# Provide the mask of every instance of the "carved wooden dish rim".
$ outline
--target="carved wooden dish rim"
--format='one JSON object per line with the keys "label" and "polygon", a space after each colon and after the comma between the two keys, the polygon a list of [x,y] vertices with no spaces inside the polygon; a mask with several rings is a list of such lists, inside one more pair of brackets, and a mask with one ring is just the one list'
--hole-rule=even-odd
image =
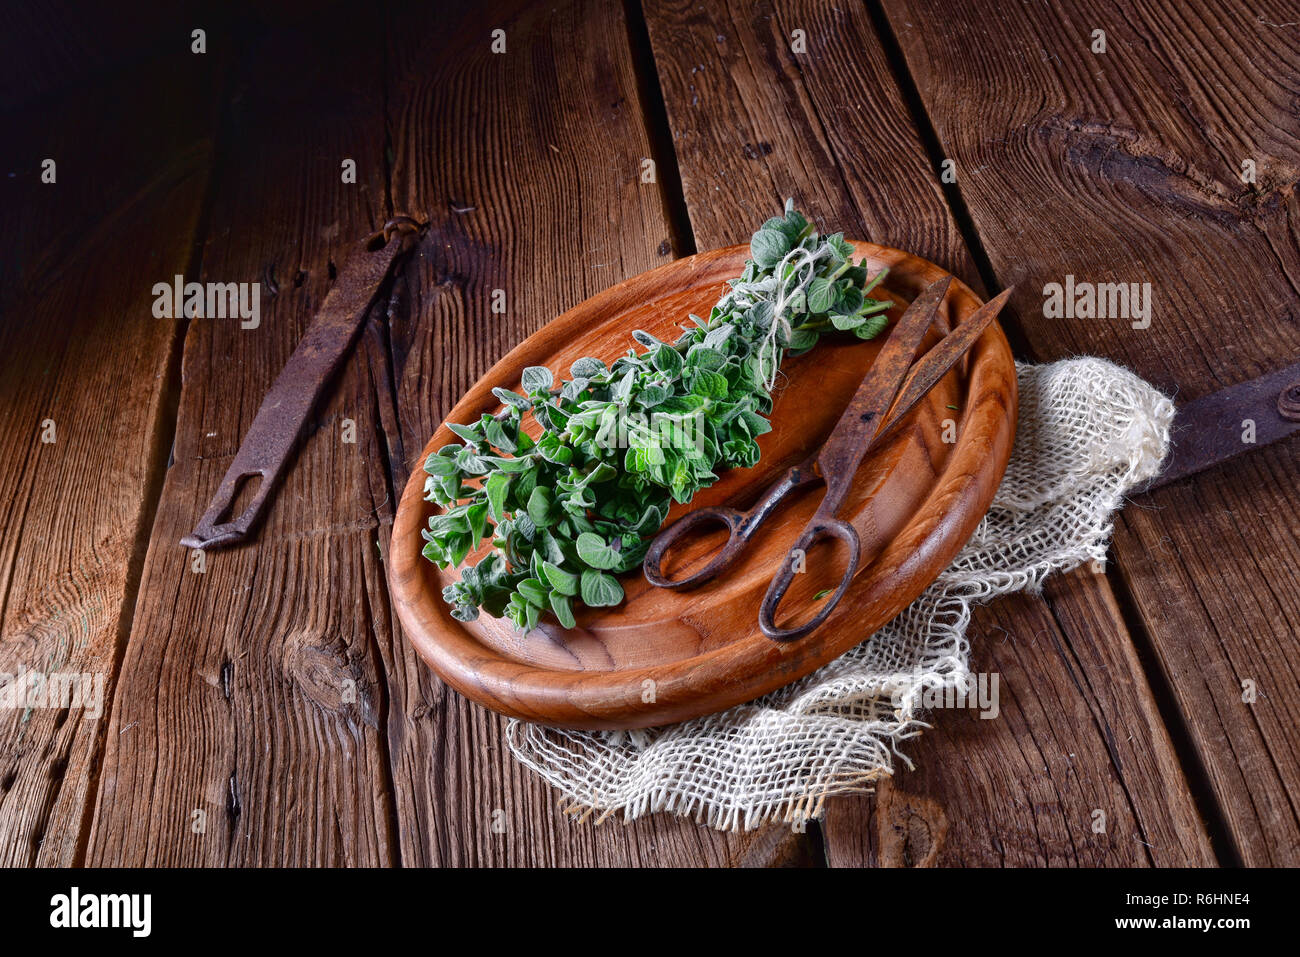
{"label": "carved wooden dish rim", "polygon": [[[436,507],[423,499],[424,459],[454,438],[445,423],[470,420],[495,403],[490,388],[515,382],[526,365],[547,365],[557,345],[642,303],[738,275],[750,248],[745,244],[700,253],[632,277],[576,305],[516,346],[461,398],[414,463],[395,517],[387,565],[391,596],[404,631],[423,661],[458,692],[491,710],[528,721],[571,728],[620,729],[662,725],[721,711],[789,684],[849,650],[903,610],[948,566],[986,513],[1011,455],[1017,411],[1016,373],[1010,347],[995,321],[971,350],[964,372],[966,395],[956,441],[927,498],[873,565],[889,573],[861,572],[840,607],[820,629],[788,646],[769,641],[754,624],[751,634],[697,656],[648,667],[603,670],[560,670],[517,660],[484,643],[448,614],[435,567],[423,557],[421,532]],[[855,240],[855,258],[865,256],[875,268],[890,266],[885,288],[909,299],[948,272],[908,252]],[[955,277],[946,301],[949,316],[958,323],[983,303],[970,288]],[[653,701],[643,700],[647,680],[653,681]],[[691,592],[678,592],[684,607],[693,600]]]}

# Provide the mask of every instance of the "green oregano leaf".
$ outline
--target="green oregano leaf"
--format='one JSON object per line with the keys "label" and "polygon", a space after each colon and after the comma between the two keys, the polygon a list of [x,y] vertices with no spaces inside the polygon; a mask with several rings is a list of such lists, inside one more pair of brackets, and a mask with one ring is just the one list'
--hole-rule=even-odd
{"label": "green oregano leaf", "polygon": [[554,591],[550,596],[550,602],[551,608],[560,624],[566,628],[575,628],[576,621],[572,609],[570,597]]}
{"label": "green oregano leaf", "polygon": [[671,396],[671,392],[668,387],[660,385],[651,385],[641,390],[637,397],[638,404],[643,408],[650,409],[660,404]]}
{"label": "green oregano leaf", "polygon": [[531,604],[541,607],[545,607],[549,600],[549,591],[541,581],[535,578],[526,578],[518,584],[517,589],[522,596]]}
{"label": "green oregano leaf", "polygon": [[536,445],[538,454],[547,461],[557,465],[567,465],[572,462],[574,453],[572,448],[562,443],[555,432],[549,431],[541,436]]}
{"label": "green oregano leaf", "polygon": [[489,475],[485,483],[485,491],[487,498],[490,515],[495,522],[499,523],[506,519],[505,504],[512,478],[510,473],[499,471]]}
{"label": "green oregano leaf", "polygon": [[680,375],[683,364],[682,354],[676,349],[671,346],[661,346],[652,353],[652,361],[656,369],[667,376],[675,378]]}
{"label": "green oregano leaf", "polygon": [[836,233],[826,238],[826,243],[840,260],[849,261],[853,252],[853,248],[851,244],[845,240],[842,233]]}
{"label": "green oregano leaf", "polygon": [[532,394],[549,391],[553,382],[553,376],[549,368],[542,366],[532,366],[524,369],[521,378],[521,384],[526,392]]}
{"label": "green oregano leaf", "polygon": [[834,302],[835,296],[833,282],[827,277],[818,277],[812,281],[807,292],[807,305],[810,312],[819,314],[829,312]]}
{"label": "green oregano leaf", "polygon": [[864,299],[860,290],[849,285],[836,300],[835,311],[841,314],[850,315],[857,315],[863,307]]}
{"label": "green oregano leaf", "polygon": [[624,594],[622,586],[616,578],[608,573],[589,569],[583,572],[581,578],[581,597],[584,603],[591,607],[605,607],[619,604],[623,600]]}
{"label": "green oregano leaf", "polygon": [[536,604],[532,602],[526,602],[524,610],[524,615],[523,630],[526,632],[531,631],[536,628],[539,622],[544,606]]}
{"label": "green oregano leaf", "polygon": [[581,378],[594,379],[604,375],[607,371],[605,363],[595,357],[583,357],[573,363],[570,370],[571,376],[575,379]]}
{"label": "green oregano leaf", "polygon": [[596,569],[610,569],[618,566],[620,557],[618,551],[607,544],[603,538],[596,534],[588,532],[578,535],[576,547],[579,558],[588,565]]}
{"label": "green oregano leaf", "polygon": [[470,505],[466,510],[466,516],[470,532],[472,536],[471,540],[475,546],[482,540],[486,533],[487,512],[489,507],[486,502],[480,502]]}
{"label": "green oregano leaf", "polygon": [[475,443],[483,441],[484,437],[477,424],[468,426],[454,423],[448,423],[448,427],[451,431],[464,440],[469,443]]}
{"label": "green oregano leaf", "polygon": [[550,488],[538,486],[532,490],[526,506],[527,516],[537,528],[544,528],[553,523],[555,519],[554,510],[554,496]]}
{"label": "green oregano leaf", "polygon": [[755,263],[762,268],[769,268],[776,265],[791,249],[791,240],[779,230],[767,228],[763,228],[754,234],[751,243],[751,255]]}
{"label": "green oregano leaf", "polygon": [[542,562],[542,574],[554,589],[561,594],[577,594],[577,576],[570,572],[565,571],[556,564],[549,562]]}
{"label": "green oregano leaf", "polygon": [[527,410],[531,408],[531,400],[512,391],[500,387],[496,387],[492,389],[493,394],[507,406],[516,408],[522,410]]}
{"label": "green oregano leaf", "polygon": [[513,439],[509,437],[502,423],[494,419],[486,424],[484,428],[485,436],[489,444],[498,449],[510,453],[516,451],[516,445]]}
{"label": "green oregano leaf", "polygon": [[426,472],[434,476],[450,476],[458,474],[459,468],[454,459],[436,453],[429,456],[424,467]]}
{"label": "green oregano leaf", "polygon": [[562,595],[574,595],[578,593],[579,583],[578,576],[563,569],[551,562],[547,561],[542,564],[542,571],[546,579],[554,590]]}
{"label": "green oregano leaf", "polygon": [[721,398],[726,396],[728,391],[728,384],[726,378],[718,373],[706,370],[695,373],[692,383],[692,392],[699,395]]}
{"label": "green oregano leaf", "polygon": [[888,319],[882,315],[877,315],[866,318],[868,319],[854,330],[856,336],[861,339],[872,339],[879,335],[888,325]]}

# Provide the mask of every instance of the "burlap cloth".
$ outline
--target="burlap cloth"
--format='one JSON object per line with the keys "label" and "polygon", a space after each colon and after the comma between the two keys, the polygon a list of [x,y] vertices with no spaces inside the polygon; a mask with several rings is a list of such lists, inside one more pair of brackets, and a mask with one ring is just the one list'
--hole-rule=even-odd
{"label": "burlap cloth", "polygon": [[1104,558],[1114,513],[1127,490],[1156,474],[1167,450],[1173,409],[1171,401],[1132,373],[1104,360],[1086,357],[1046,365],[1019,365],[1020,413],[1014,454],[989,512],[951,566],[903,613],[842,657],[783,689],[725,712],[671,726],[631,732],[564,731],[510,721],[506,738],[515,757],[555,786],[567,811],[603,818],[620,811],[625,821],[660,810],[688,816],[719,829],[750,829],[770,821],[819,816],[826,796],[869,789],[871,781],[893,770],[900,742],[920,733],[922,698],[968,680],[969,647],[965,634],[973,605],[1012,591],[1038,589],[1047,574]]}

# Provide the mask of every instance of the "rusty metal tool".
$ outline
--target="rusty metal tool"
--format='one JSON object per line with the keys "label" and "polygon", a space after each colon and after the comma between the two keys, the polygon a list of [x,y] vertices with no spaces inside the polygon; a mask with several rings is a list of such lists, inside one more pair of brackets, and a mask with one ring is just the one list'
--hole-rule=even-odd
{"label": "rusty metal tool", "polygon": [[[824,622],[840,601],[856,573],[861,555],[861,544],[854,527],[837,516],[864,456],[901,422],[921,398],[932,389],[976,341],[1000,311],[1012,291],[1007,290],[990,300],[913,364],[914,357],[949,288],[951,277],[945,277],[920,294],[899,319],[858,389],[824,444],[804,461],[786,470],[747,512],[725,507],[708,507],[688,513],[654,538],[642,565],[647,579],[656,586],[681,590],[706,583],[732,564],[758,527],[773,514],[779,502],[796,489],[819,482],[826,484],[826,493],[815,515],[803,530],[771,582],[760,609],[759,626],[767,637],[784,643],[804,636]],[[788,629],[777,628],[775,613],[793,580],[796,551],[806,554],[815,542],[834,537],[849,546],[849,559],[838,588],[810,621]],[[689,531],[704,524],[726,525],[730,536],[705,567],[685,578],[672,581],[663,574],[662,561],[666,551]]]}
{"label": "rusty metal tool", "polygon": [[[209,549],[233,544],[244,539],[261,514],[284,469],[313,406],[350,347],[380,289],[398,257],[410,248],[425,226],[409,216],[398,215],[354,247],[306,333],[266,395],[238,451],[209,506],[194,531],[179,542],[186,548]],[[260,486],[241,515],[225,518],[233,508],[244,478],[260,477]]]}
{"label": "rusty metal tool", "polygon": [[[1289,437],[1300,431],[1300,362],[1293,362],[1287,366],[1251,380],[1233,385],[1191,401],[1178,408],[1171,431],[1171,451],[1160,472],[1142,491],[1149,491],[1191,476],[1243,454]],[[1248,422],[1253,431],[1248,442],[1242,436]]]}

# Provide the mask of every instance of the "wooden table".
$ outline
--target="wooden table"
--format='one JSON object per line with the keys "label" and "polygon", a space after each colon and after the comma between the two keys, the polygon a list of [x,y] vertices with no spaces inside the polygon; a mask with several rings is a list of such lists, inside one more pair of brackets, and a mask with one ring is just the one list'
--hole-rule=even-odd
{"label": "wooden table", "polygon": [[[988,292],[1016,284],[1005,324],[1021,357],[1043,361],[1086,352],[1121,362],[1183,401],[1272,370],[1299,357],[1300,9],[1293,3],[1160,0],[953,4],[937,1],[701,3],[560,1],[361,9],[342,3],[261,14],[168,8],[148,18],[15,10],[5,28],[0,107],[9,131],[0,262],[0,668],[103,674],[103,716],[72,708],[0,711],[0,862],[7,864],[1256,865],[1300,865],[1300,530],[1295,439],[1132,502],[1117,519],[1110,563],[1053,578],[1042,595],[1006,598],[980,610],[970,629],[973,669],[1001,673],[1002,716],[948,713],[906,751],[915,762],[869,796],[833,800],[821,825],[725,835],[662,814],[626,826],[570,821],[549,789],[508,757],[500,720],[448,691],[415,657],[398,630],[384,583],[394,498],[441,415],[502,353],[566,308],[621,279],[693,252],[740,241],[788,195],[828,228],[920,253]],[[430,218],[431,234],[321,405],[256,544],[197,557],[176,545],[203,511],[265,392],[310,320],[347,245],[398,210]],[[262,283],[262,323],[154,318],[152,286],[180,274],[191,280]],[[1095,282],[1152,282],[1153,321],[1044,319],[1042,287],[1069,274]],[[40,181],[44,159],[56,160],[56,182]]]}

